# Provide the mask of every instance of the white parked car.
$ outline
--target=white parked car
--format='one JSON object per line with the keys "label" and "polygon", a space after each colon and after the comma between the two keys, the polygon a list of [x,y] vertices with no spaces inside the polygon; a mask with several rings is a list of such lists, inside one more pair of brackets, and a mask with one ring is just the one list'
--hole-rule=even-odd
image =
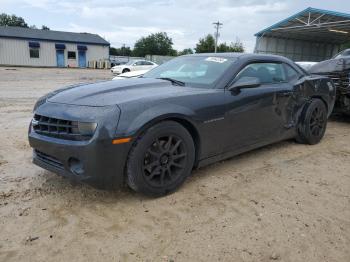
{"label": "white parked car", "polygon": [[144,74],[150,70],[139,70],[137,71],[133,71],[120,74],[119,75],[114,77],[112,80],[117,80],[129,78],[135,78],[140,77]]}
{"label": "white parked car", "polygon": [[120,74],[128,72],[143,70],[149,70],[157,66],[159,66],[155,63],[150,61],[144,60],[132,60],[127,63],[123,65],[121,65],[115,66],[111,68],[111,72],[114,74]]}

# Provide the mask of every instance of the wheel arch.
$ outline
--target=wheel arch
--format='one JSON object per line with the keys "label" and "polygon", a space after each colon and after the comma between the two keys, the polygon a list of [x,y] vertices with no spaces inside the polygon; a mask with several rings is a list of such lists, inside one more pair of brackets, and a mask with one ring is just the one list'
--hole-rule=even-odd
{"label": "wheel arch", "polygon": [[312,95],[307,98],[306,99],[302,107],[301,106],[301,111],[300,111],[301,113],[299,117],[302,117],[303,114],[307,108],[308,104],[314,99],[318,99],[322,101],[326,107],[328,113],[329,107],[329,106],[325,98],[320,95]]}
{"label": "wheel arch", "polygon": [[168,114],[164,115],[161,115],[148,121],[141,126],[137,131],[134,136],[135,137],[135,141],[147,130],[151,127],[159,123],[166,121],[173,121],[178,123],[184,127],[190,134],[193,140],[195,148],[195,158],[194,167],[196,167],[197,166],[201,150],[201,140],[199,132],[195,124],[185,116],[180,114]]}
{"label": "wheel arch", "polygon": [[329,106],[325,98],[320,95],[313,95],[309,98],[314,99],[318,99],[322,101],[326,107],[327,111],[327,113],[331,113],[329,111]]}
{"label": "wheel arch", "polygon": [[300,132],[300,130],[302,127],[302,123],[304,119],[306,110],[307,110],[308,106],[311,102],[313,99],[317,99],[321,100],[324,104],[329,115],[332,112],[328,112],[329,108],[329,106],[325,99],[320,95],[312,95],[308,97],[303,105],[300,110],[297,119],[297,132]]}

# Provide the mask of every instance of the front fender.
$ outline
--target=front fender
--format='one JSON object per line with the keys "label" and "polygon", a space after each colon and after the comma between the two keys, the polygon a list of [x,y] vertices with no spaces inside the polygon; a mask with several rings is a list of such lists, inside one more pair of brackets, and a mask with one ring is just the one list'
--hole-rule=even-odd
{"label": "front fender", "polygon": [[182,106],[168,103],[161,104],[155,105],[144,110],[142,108],[131,110],[122,110],[120,119],[116,133],[116,137],[120,137],[133,136],[140,134],[139,133],[155,123],[166,119],[175,118],[182,119],[190,122],[195,128],[198,124],[193,120],[195,116],[195,112],[187,107]]}

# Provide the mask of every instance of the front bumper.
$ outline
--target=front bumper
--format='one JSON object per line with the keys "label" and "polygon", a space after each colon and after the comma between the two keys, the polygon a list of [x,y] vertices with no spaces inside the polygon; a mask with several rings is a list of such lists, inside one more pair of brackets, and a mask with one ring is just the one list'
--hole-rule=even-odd
{"label": "front bumper", "polygon": [[93,116],[98,124],[98,126],[93,137],[87,141],[75,141],[46,136],[38,134],[30,127],[28,136],[30,145],[33,149],[33,163],[45,169],[60,175],[88,183],[99,188],[118,187],[123,185],[125,163],[131,143],[115,145],[111,144],[115,136],[115,132],[118,123],[119,115],[115,110],[117,108],[93,108],[85,107],[84,110],[78,110],[82,107],[50,103],[46,103],[37,109],[37,113],[61,119],[84,120]]}
{"label": "front bumper", "polygon": [[111,69],[111,72],[114,74],[121,74],[121,69]]}

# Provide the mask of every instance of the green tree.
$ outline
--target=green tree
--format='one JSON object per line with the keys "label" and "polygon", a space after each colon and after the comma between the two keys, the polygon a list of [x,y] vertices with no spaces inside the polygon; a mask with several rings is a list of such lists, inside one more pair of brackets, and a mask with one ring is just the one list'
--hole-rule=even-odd
{"label": "green tree", "polygon": [[[214,37],[210,34],[209,33],[206,37],[199,39],[199,41],[196,45],[195,49],[196,53],[207,53],[214,52],[215,50],[215,41]],[[237,39],[236,42],[232,42],[228,45],[226,42],[219,44],[217,48],[217,52],[244,52],[244,48],[242,43]]]}
{"label": "green tree", "polygon": [[23,27],[28,28],[28,25],[22,17],[19,17],[15,15],[8,15],[4,13],[1,13],[0,16],[0,26],[12,26]]}
{"label": "green tree", "polygon": [[244,48],[242,43],[238,40],[237,39],[235,43],[231,42],[231,44],[226,44],[226,42],[222,43],[219,46],[218,44],[217,52],[244,52]]}
{"label": "green tree", "polygon": [[346,42],[348,43],[342,44],[340,49],[342,50],[350,48],[350,42]]}
{"label": "green tree", "polygon": [[50,30],[50,28],[48,26],[44,25],[43,24],[41,30]]}
{"label": "green tree", "polygon": [[172,48],[173,43],[171,38],[164,32],[160,32],[158,33],[152,34],[146,37],[143,37],[136,41],[135,45],[134,46],[133,55],[136,56],[143,57],[147,55],[176,55],[177,51]]}
{"label": "green tree", "polygon": [[184,49],[182,51],[178,52],[179,57],[181,55],[193,54],[193,50],[191,48],[188,48]]}
{"label": "green tree", "polygon": [[231,43],[231,52],[244,52],[245,50],[245,49],[242,42],[238,41],[240,40],[238,38],[235,43]]}
{"label": "green tree", "polygon": [[112,47],[110,47],[109,52],[110,55],[114,55],[115,56],[119,55],[118,48]]}
{"label": "green tree", "polygon": [[124,46],[120,48],[111,47],[110,50],[110,55],[119,56],[130,56],[132,55],[132,51],[130,47],[126,47]]}
{"label": "green tree", "polygon": [[200,38],[198,43],[196,45],[195,49],[196,53],[207,53],[214,52],[215,50],[215,41],[214,37],[210,34],[209,33],[206,37],[202,38]]}

